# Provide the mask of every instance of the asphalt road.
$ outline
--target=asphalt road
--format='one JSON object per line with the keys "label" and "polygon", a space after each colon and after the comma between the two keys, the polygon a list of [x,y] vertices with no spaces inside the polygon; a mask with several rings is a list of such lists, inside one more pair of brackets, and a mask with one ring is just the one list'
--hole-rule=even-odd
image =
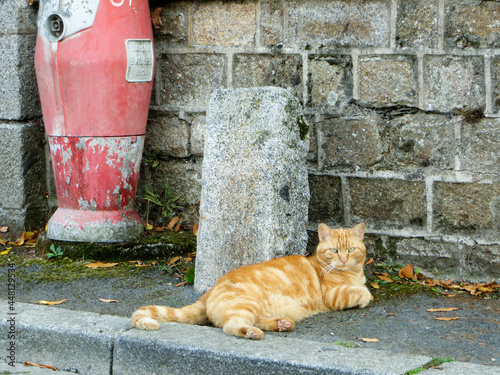
{"label": "asphalt road", "polygon": [[[277,335],[343,344],[355,347],[363,347],[452,359],[458,361],[500,366],[500,300],[498,296],[487,298],[460,294],[452,298],[423,293],[404,296],[378,301],[375,291],[375,300],[366,308],[320,314],[297,323],[295,331],[284,333],[265,333],[269,335]],[[68,282],[64,281],[46,282],[18,280],[16,296],[18,302],[34,303],[41,300],[53,301],[66,300],[58,306],[67,309],[93,312],[129,317],[137,307],[146,304],[164,304],[177,307],[194,302],[199,296],[190,285],[175,286],[180,280],[155,267],[145,267],[138,271],[132,272],[128,275],[110,278],[97,278],[87,277]],[[447,308],[455,307],[458,309],[448,312],[428,312],[428,308]],[[446,321],[436,320],[435,317],[452,317],[457,319]],[[378,339],[378,342],[364,342],[358,338]],[[102,302],[98,299],[116,300],[117,302]]]}

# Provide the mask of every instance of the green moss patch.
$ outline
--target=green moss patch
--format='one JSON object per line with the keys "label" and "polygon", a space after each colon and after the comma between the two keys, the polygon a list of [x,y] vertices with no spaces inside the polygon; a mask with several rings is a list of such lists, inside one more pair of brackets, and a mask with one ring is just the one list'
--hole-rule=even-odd
{"label": "green moss patch", "polygon": [[187,254],[196,251],[196,236],[191,232],[176,232],[169,231],[145,236],[138,240],[126,243],[83,243],[59,241],[47,239],[45,235],[41,235],[37,243],[37,247],[42,253],[46,254],[50,252],[50,246],[60,247],[65,257],[75,260],[80,259],[87,259],[111,261],[123,261],[139,259],[142,260],[150,260],[163,259],[177,255]]}
{"label": "green moss patch", "polygon": [[449,362],[453,362],[453,360],[449,358],[443,358],[435,357],[429,362],[423,366],[407,372],[403,375],[414,375],[431,368],[439,367],[441,364]]}
{"label": "green moss patch", "polygon": [[[194,259],[190,257],[184,257],[176,256],[177,261],[173,264],[169,264],[172,257],[151,261],[125,261],[112,263],[99,261],[105,266],[93,268],[88,266],[97,263],[91,259],[84,259],[74,260],[67,258],[59,259],[49,259],[43,254],[39,253],[28,256],[24,248],[16,248],[6,256],[0,258],[0,269],[15,268],[16,283],[39,283],[62,282],[71,282],[83,279],[126,278],[134,276],[151,273],[153,271],[161,271],[162,274],[175,276],[182,280],[188,269],[194,267]],[[7,279],[7,272],[0,273],[0,280]],[[105,267],[111,264],[114,266]]]}
{"label": "green moss patch", "polygon": [[[404,297],[416,294],[434,294],[431,288],[417,283],[403,282],[405,283],[391,283],[379,283],[379,289],[375,289],[371,287],[370,290],[374,297],[374,300],[378,302],[383,301]],[[374,282],[374,279],[369,278],[369,283]]]}

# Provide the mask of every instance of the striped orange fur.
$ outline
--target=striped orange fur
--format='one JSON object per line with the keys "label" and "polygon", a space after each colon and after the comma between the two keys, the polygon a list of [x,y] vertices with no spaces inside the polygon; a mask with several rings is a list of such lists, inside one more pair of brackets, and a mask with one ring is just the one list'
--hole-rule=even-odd
{"label": "striped orange fur", "polygon": [[315,255],[308,257],[298,255],[279,258],[256,264],[238,268],[222,276],[211,290],[207,292],[195,303],[181,308],[172,308],[165,306],[144,306],[135,311],[132,317],[132,325],[137,328],[156,331],[160,322],[173,322],[202,325],[210,323],[223,329],[226,334],[254,339],[261,339],[264,331],[288,331],[294,328],[295,322],[317,313],[350,308],[367,306],[371,299],[371,295],[365,285],[366,280],[363,270],[366,251],[363,241],[365,226],[362,222],[351,229],[332,229],[321,223],[318,228],[319,242]]}

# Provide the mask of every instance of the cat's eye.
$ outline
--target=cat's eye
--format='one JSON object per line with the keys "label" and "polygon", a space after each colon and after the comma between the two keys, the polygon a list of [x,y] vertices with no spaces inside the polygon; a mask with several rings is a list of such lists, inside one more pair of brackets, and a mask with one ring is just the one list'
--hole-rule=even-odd
{"label": "cat's eye", "polygon": [[338,253],[339,250],[335,248],[330,248],[329,250],[333,252],[334,253]]}
{"label": "cat's eye", "polygon": [[348,249],[348,252],[351,253],[355,251],[357,249],[354,247],[352,247]]}

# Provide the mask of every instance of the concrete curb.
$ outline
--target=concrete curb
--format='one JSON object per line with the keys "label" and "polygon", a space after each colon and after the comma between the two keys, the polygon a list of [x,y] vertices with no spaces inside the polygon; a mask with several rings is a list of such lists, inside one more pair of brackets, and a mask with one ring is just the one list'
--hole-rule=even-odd
{"label": "concrete curb", "polygon": [[3,375],[55,375],[53,374],[62,375],[69,375],[74,373],[61,371],[55,372],[51,369],[43,368],[39,368],[31,366],[25,366],[17,362],[14,367],[9,365],[6,363],[0,363],[0,374]]}
{"label": "concrete curb", "polygon": [[[64,371],[77,372],[81,374],[132,375],[149,374],[260,374],[357,374],[376,375],[402,374],[424,365],[430,361],[431,357],[402,354],[394,354],[384,351],[368,349],[352,349],[328,343],[294,339],[275,335],[266,335],[262,341],[254,341],[227,336],[219,328],[192,326],[169,323],[160,325],[159,331],[150,332],[133,329],[128,318],[36,305],[16,303],[16,315],[9,315],[3,318],[0,324],[2,332],[12,332],[10,318],[15,317],[15,366],[0,367],[0,374],[47,374],[36,369],[22,366],[23,361],[49,364]],[[443,370],[427,370],[420,374],[476,374],[493,375],[499,369],[466,363],[455,362],[442,365]],[[11,344],[6,335],[2,335],[1,345],[4,350],[0,359],[7,360]]]}
{"label": "concrete curb", "polygon": [[[16,315],[8,315],[2,319],[0,328],[2,332],[9,332],[11,326],[9,319],[15,318],[15,340],[8,340],[6,335],[2,335],[2,348],[11,348],[10,341],[15,341],[15,361],[22,363],[26,361],[42,364],[48,364],[60,369],[73,372],[77,370],[82,374],[110,374],[113,356],[113,348],[116,337],[120,334],[131,328],[126,318],[103,315],[93,313],[67,310],[46,306],[16,303],[15,308]],[[9,362],[5,354],[9,351],[5,350],[0,358]],[[3,305],[7,306],[6,300]]]}

